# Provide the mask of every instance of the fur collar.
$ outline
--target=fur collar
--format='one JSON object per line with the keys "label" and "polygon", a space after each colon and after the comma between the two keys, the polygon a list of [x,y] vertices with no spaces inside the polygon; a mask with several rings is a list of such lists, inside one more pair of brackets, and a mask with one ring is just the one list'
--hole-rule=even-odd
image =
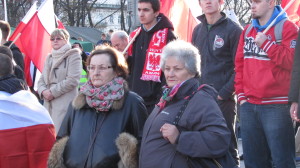
{"label": "fur collar", "polygon": [[118,168],[138,168],[138,164],[137,159],[138,161],[138,155],[137,150],[138,140],[132,135],[128,133],[124,132],[119,135],[119,136],[116,140],[116,145],[118,149],[119,157],[120,155],[120,160],[118,163]]}
{"label": "fur collar", "polygon": [[69,138],[70,137],[66,136],[58,140],[53,146],[50,153],[49,154],[48,163],[47,161],[48,168],[58,168],[56,167],[62,168],[66,168],[66,166],[64,164],[63,154],[64,150]]}
{"label": "fur collar", "polygon": [[[84,107],[87,104],[86,100],[86,96],[85,95],[81,93],[82,94],[78,94],[75,98],[72,103],[72,106],[76,109],[80,109]],[[123,98],[117,101],[114,101],[114,102],[112,106],[112,110],[118,110],[122,108],[124,103],[125,99],[126,96],[129,91],[128,83],[126,82],[124,82],[124,85],[125,93]]]}

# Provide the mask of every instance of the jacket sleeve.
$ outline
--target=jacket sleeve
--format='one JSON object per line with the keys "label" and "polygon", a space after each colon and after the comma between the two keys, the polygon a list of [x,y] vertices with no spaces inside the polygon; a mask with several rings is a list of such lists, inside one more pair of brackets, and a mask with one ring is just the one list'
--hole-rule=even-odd
{"label": "jacket sleeve", "polygon": [[16,64],[20,66],[23,71],[24,69],[24,59],[23,55],[17,47],[11,49],[13,54],[13,57],[16,63]]}
{"label": "jacket sleeve", "polygon": [[56,139],[58,139],[62,138],[66,136],[69,136],[71,131],[72,125],[71,127],[72,123],[72,120],[74,112],[75,109],[72,106],[72,101],[69,105],[67,112],[61,125],[59,132],[58,131]]}
{"label": "jacket sleeve", "polygon": [[44,74],[49,74],[49,59],[50,55],[48,55],[44,66],[43,71],[38,82],[38,87],[37,91],[41,99],[43,99],[42,92],[47,89],[47,86],[45,76],[48,76]]}
{"label": "jacket sleeve", "polygon": [[169,29],[168,28],[168,33],[167,42],[169,42],[177,39],[177,38],[174,33],[173,30]]}
{"label": "jacket sleeve", "polygon": [[244,52],[243,54],[244,42],[245,31],[249,25],[247,26],[246,26],[243,32],[240,36],[240,41],[239,39],[238,47],[236,52],[235,61],[235,76],[234,80],[235,84],[234,84],[238,102],[239,102],[242,100],[246,100],[246,98],[244,94],[243,85],[243,77],[244,59]]}
{"label": "jacket sleeve", "polygon": [[300,83],[300,35],[298,35],[297,43],[296,45],[294,57],[294,61],[292,69],[292,74],[290,87],[289,96],[289,101],[292,102],[298,102],[299,95]]}
{"label": "jacket sleeve", "polygon": [[202,25],[200,24],[198,24],[193,30],[191,42],[194,46],[198,46],[194,43],[196,43],[195,40],[196,42],[197,35],[200,31],[199,28],[200,30]]}
{"label": "jacket sleeve", "polygon": [[56,98],[68,92],[69,92],[78,86],[81,74],[82,68],[82,61],[79,52],[74,53],[76,54],[71,54],[68,58],[69,63],[67,69],[67,75],[65,79],[55,85],[54,85],[50,88],[52,95]]}
{"label": "jacket sleeve", "polygon": [[282,68],[291,71],[293,62],[294,53],[296,40],[298,35],[298,27],[294,24],[287,20],[286,22],[285,20],[284,27],[282,33],[282,40],[281,44],[276,44],[275,41],[271,41],[267,39],[262,45],[260,48],[261,48],[266,52],[273,63]]}
{"label": "jacket sleeve", "polygon": [[[239,42],[240,36],[242,32],[242,28],[238,26],[237,26],[234,31],[230,33],[230,41],[231,53],[233,64],[235,60],[235,57],[237,49]],[[219,94],[224,100],[228,99],[229,98],[233,95],[234,91],[234,83],[235,73],[232,73],[232,74],[229,81],[220,89]]]}
{"label": "jacket sleeve", "polygon": [[142,133],[144,124],[147,118],[147,110],[144,104],[143,103],[143,99],[139,96],[130,92],[130,94],[133,94],[133,98],[131,104],[132,104],[131,115],[132,123],[130,124],[131,128],[130,127],[131,132],[130,133],[135,136],[138,140],[140,142],[142,137]]}
{"label": "jacket sleeve", "polygon": [[[184,113],[188,113],[188,120],[186,121],[190,131],[182,131],[179,136],[178,141],[176,148],[180,153],[193,157],[198,157],[215,158],[223,156],[228,150],[231,136],[221,112],[215,100],[210,96],[200,91],[201,92],[194,96],[187,107]],[[185,120],[181,120],[181,122]],[[189,105],[192,104],[190,107]]]}

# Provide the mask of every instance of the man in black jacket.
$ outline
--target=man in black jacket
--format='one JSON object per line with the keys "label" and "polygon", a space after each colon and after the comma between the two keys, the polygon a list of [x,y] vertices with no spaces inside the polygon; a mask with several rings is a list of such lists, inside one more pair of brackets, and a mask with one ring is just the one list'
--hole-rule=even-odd
{"label": "man in black jacket", "polygon": [[300,34],[299,32],[295,49],[294,60],[292,74],[291,82],[290,86],[289,97],[289,102],[291,103],[290,114],[293,120],[297,121],[298,123],[300,120],[300,109],[299,111],[300,93],[300,65],[299,67],[300,61]]}
{"label": "man in black jacket", "polygon": [[139,94],[144,99],[147,109],[148,113],[150,113],[161,96],[161,88],[165,80],[159,66],[159,62],[162,48],[170,41],[174,40],[176,38],[173,32],[173,26],[169,19],[161,13],[159,13],[160,9],[160,0],[138,0],[138,13],[139,19],[142,25],[138,29],[131,33],[130,37],[133,38],[134,35],[138,35],[135,40],[128,52],[129,57],[128,58],[131,63],[130,74],[130,89],[135,92]]}
{"label": "man in black jacket", "polygon": [[10,45],[10,48],[13,54],[13,58],[17,65],[19,65],[24,72],[24,59],[22,54],[18,47],[15,44],[9,45],[13,42],[11,41],[7,41],[8,38],[11,30],[10,28],[10,24],[8,22],[1,20],[0,21],[0,28],[2,32],[2,37],[1,42],[0,44],[9,47]]}
{"label": "man in black jacket", "polygon": [[201,82],[212,86],[219,92],[217,97],[219,106],[223,114],[232,135],[231,140],[230,151],[237,164],[239,164],[239,160],[237,146],[237,140],[235,135],[236,109],[236,103],[234,99],[234,59],[239,39],[242,29],[239,25],[228,18],[225,13],[221,12],[221,5],[225,2],[222,0],[199,0],[200,6],[205,13],[197,18],[202,22],[194,28],[192,39],[192,43],[199,49],[201,57]]}
{"label": "man in black jacket", "polygon": [[[24,81],[25,81],[25,76],[23,71],[21,67],[14,62],[13,62],[13,66],[14,72],[13,74],[18,78]],[[8,47],[4,46],[0,46],[0,53],[4,54],[10,57],[12,61],[13,61],[13,54],[12,52]]]}

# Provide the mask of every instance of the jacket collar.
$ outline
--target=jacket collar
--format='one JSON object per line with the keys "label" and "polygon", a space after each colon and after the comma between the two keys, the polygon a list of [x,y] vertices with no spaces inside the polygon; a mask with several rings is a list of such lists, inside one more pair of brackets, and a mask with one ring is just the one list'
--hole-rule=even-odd
{"label": "jacket collar", "polygon": [[183,99],[187,96],[191,95],[193,91],[195,91],[199,86],[199,79],[195,78],[192,78],[188,80],[183,83],[180,87],[178,91],[174,97],[173,100],[179,100]]}
{"label": "jacket collar", "polygon": [[[215,26],[221,23],[225,20],[227,19],[227,15],[223,12],[221,12],[222,17],[214,24],[211,26]],[[196,18],[202,23],[206,25],[208,25],[205,15],[205,14],[201,15]]]}

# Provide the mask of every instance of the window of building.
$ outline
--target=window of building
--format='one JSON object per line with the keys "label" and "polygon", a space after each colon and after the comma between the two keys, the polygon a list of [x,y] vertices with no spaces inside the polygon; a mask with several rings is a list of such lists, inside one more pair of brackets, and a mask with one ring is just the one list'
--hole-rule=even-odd
{"label": "window of building", "polygon": [[114,19],[112,14],[110,17],[110,23],[114,23]]}
{"label": "window of building", "polygon": [[121,23],[121,16],[119,16],[118,19],[118,23]]}

